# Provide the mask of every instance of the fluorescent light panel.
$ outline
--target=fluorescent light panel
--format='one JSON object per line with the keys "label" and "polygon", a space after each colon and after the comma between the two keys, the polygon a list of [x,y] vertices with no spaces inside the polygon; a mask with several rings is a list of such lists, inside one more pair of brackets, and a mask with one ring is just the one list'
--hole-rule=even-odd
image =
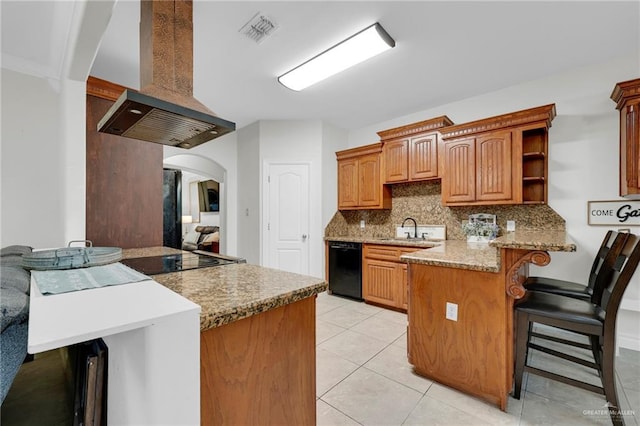
{"label": "fluorescent light panel", "polygon": [[299,91],[318,82],[394,47],[396,43],[379,24],[375,23],[295,68],[278,77],[279,82],[292,90]]}

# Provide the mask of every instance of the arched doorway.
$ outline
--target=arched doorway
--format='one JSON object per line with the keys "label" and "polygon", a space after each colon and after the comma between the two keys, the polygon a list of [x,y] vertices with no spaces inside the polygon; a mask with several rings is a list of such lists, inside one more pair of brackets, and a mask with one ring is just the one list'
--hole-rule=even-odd
{"label": "arched doorway", "polygon": [[227,223],[227,192],[225,183],[227,172],[225,168],[215,161],[207,157],[195,154],[180,154],[167,157],[163,161],[164,168],[177,169],[202,177],[202,179],[211,179],[219,183],[219,203],[220,235],[220,253],[227,253],[227,234],[228,230]]}

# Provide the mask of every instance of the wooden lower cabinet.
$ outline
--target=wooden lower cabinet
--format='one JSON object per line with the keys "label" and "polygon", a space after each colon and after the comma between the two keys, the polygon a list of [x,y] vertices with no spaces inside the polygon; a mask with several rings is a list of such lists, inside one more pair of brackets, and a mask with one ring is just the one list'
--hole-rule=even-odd
{"label": "wooden lower cabinet", "polygon": [[422,249],[417,247],[406,247],[364,244],[363,249],[362,293],[364,301],[391,308],[407,311],[408,305],[408,292],[407,265],[399,259],[401,255]]}
{"label": "wooden lower cabinet", "polygon": [[300,301],[218,327],[201,332],[201,425],[315,425],[316,421],[315,295]]}

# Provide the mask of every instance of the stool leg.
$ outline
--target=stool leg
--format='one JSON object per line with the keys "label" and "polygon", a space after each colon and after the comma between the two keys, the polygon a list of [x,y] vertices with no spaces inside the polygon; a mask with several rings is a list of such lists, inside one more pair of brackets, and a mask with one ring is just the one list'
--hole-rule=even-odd
{"label": "stool leg", "polygon": [[513,397],[516,399],[520,399],[521,390],[525,364],[526,364],[528,349],[529,337],[529,333],[531,329],[531,325],[528,314],[522,312],[516,311],[515,319],[516,321],[516,342],[515,349],[516,355],[514,373],[514,384]]}
{"label": "stool leg", "polygon": [[612,339],[608,339],[602,346],[602,363],[601,361],[602,370],[601,377],[606,400],[607,400],[609,407],[611,420],[615,426],[624,425],[624,420],[622,416],[616,389],[615,374],[615,341]]}
{"label": "stool leg", "polygon": [[598,370],[598,374],[602,377],[602,342],[600,336],[591,335],[589,336],[592,353],[593,357],[594,357],[594,361],[597,366]]}

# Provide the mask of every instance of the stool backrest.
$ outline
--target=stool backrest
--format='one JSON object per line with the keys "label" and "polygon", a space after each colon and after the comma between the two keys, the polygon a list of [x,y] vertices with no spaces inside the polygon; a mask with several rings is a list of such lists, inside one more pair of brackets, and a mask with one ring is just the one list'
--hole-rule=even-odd
{"label": "stool backrest", "polygon": [[634,234],[629,233],[621,254],[616,259],[608,285],[604,287],[599,305],[604,316],[605,324],[605,334],[607,334],[607,328],[611,331],[615,330],[615,322],[620,304],[625,291],[640,261],[640,237]]}
{"label": "stool backrest", "polygon": [[604,288],[609,285],[614,266],[620,261],[618,258],[621,254],[630,234],[609,230],[606,235],[594,260],[589,277],[588,285],[592,290],[591,303],[600,304]]}

